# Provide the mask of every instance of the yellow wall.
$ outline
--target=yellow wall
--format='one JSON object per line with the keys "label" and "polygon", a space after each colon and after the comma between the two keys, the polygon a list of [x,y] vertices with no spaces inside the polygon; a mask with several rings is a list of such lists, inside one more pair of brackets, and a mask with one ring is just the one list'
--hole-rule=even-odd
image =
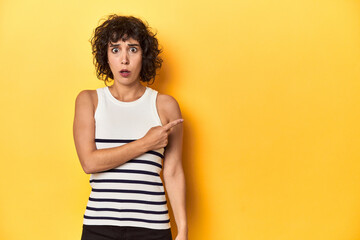
{"label": "yellow wall", "polygon": [[[164,49],[164,64],[153,88],[173,96],[178,100],[184,117],[184,166],[187,178],[188,200],[189,239],[304,240],[360,240],[360,126],[360,2],[353,0],[303,0],[299,1],[283,0],[196,1],[192,0],[170,1],[105,1],[85,0],[79,1],[1,0],[0,5],[1,152],[0,211],[0,239],[12,240],[35,239],[80,239],[83,215],[90,191],[89,176],[83,172],[77,157],[73,141],[72,130],[75,97],[82,89],[93,89],[105,86],[95,76],[89,39],[100,19],[111,13],[133,15],[145,19],[158,33],[159,40]],[[173,228],[175,223],[171,214]]]}

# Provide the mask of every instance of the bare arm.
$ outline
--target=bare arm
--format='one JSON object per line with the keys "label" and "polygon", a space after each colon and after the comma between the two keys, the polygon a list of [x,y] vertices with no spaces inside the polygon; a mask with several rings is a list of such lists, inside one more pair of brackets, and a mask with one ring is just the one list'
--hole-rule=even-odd
{"label": "bare arm", "polygon": [[151,150],[157,149],[166,146],[168,141],[168,135],[167,131],[172,127],[179,123],[180,121],[175,121],[167,126],[162,127],[160,126],[151,128],[144,137],[129,143],[113,148],[97,149],[94,139],[95,139],[95,131],[94,108],[92,101],[90,90],[84,90],[77,96],[75,104],[75,113],[73,127],[73,133],[76,150],[82,167],[85,173],[89,174],[108,170],[116,167]]}
{"label": "bare arm", "polygon": [[[177,239],[187,239],[188,230],[186,212],[186,205],[185,196],[186,192],[185,185],[185,177],[182,165],[182,152],[183,130],[182,124],[173,127],[168,137],[169,142],[164,155],[164,166],[163,173],[165,185],[174,214],[178,230],[178,235]],[[167,117],[170,121],[181,118],[181,112],[178,104],[175,99],[167,95],[162,99],[164,99],[161,104]]]}

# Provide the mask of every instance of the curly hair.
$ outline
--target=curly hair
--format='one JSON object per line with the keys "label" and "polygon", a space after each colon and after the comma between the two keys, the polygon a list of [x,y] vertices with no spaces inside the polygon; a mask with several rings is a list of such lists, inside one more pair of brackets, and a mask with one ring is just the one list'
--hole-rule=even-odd
{"label": "curly hair", "polygon": [[145,24],[142,20],[132,16],[120,16],[113,14],[107,17],[104,22],[95,29],[92,38],[89,40],[92,46],[93,62],[96,68],[96,74],[98,79],[104,81],[105,85],[110,82],[109,78],[113,80],[115,79],[108,63],[107,51],[109,42],[116,42],[120,39],[123,41],[132,38],[138,41],[142,50],[142,65],[140,73],[140,80],[144,82],[148,82],[152,79],[155,80],[156,70],[161,68],[163,60],[159,55],[162,51],[159,47],[158,41],[156,37],[157,33],[153,33],[147,23]]}

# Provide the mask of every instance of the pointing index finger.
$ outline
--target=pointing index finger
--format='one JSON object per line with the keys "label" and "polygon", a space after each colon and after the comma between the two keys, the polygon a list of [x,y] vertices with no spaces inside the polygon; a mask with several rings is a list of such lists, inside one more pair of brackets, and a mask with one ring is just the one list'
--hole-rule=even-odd
{"label": "pointing index finger", "polygon": [[170,122],[164,126],[165,130],[167,131],[178,124],[184,121],[183,119],[179,119],[175,120],[171,122]]}

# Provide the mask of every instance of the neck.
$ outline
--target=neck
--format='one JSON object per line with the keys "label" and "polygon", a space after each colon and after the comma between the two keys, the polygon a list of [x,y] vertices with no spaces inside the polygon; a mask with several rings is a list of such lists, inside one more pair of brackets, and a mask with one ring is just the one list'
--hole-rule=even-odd
{"label": "neck", "polygon": [[114,97],[119,100],[125,102],[135,101],[143,95],[146,89],[145,85],[144,87],[140,82],[138,82],[132,85],[125,85],[117,84],[115,81],[113,85],[109,87],[109,89]]}

